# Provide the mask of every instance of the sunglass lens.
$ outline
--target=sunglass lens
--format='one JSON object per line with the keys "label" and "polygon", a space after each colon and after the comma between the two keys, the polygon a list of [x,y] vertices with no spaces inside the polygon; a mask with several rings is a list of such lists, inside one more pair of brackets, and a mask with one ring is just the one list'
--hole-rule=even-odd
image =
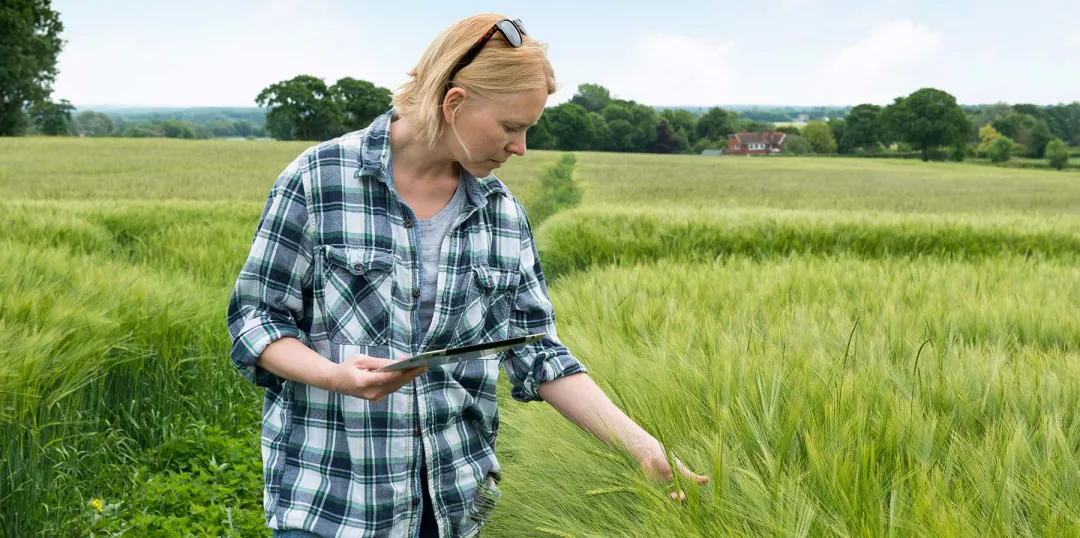
{"label": "sunglass lens", "polygon": [[509,20],[503,20],[498,23],[500,29],[511,45],[515,47],[520,47],[523,40],[517,26]]}

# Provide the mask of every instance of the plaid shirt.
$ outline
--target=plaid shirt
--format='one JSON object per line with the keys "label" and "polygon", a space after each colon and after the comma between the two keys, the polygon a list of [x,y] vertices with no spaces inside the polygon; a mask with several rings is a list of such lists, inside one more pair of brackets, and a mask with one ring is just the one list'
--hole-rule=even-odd
{"label": "plaid shirt", "polygon": [[[309,148],[287,167],[271,189],[246,262],[231,293],[227,321],[232,340],[231,360],[245,378],[266,389],[263,410],[264,509],[269,528],[303,528],[323,536],[415,536],[422,515],[421,456],[425,459],[440,536],[472,536],[485,523],[499,495],[500,466],[494,454],[499,421],[495,388],[500,364],[508,375],[514,400],[537,401],[539,385],[564,375],[587,371],[557,339],[555,321],[529,222],[522,206],[496,177],[477,178],[462,170],[467,196],[465,207],[442,244],[438,275],[422,275],[417,217],[398,195],[393,183],[389,137],[390,110],[366,128]],[[386,358],[534,333],[547,332],[544,340],[504,352],[499,361],[471,361],[436,367],[378,403],[328,391],[277,376],[255,365],[264,347],[279,338],[291,335],[335,364],[355,354]],[[422,278],[439,279],[431,328],[420,340],[419,300]]]}

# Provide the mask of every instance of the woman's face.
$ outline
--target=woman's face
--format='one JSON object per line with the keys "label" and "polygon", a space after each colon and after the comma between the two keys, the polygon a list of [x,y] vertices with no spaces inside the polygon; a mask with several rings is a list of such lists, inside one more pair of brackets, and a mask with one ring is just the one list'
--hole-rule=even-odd
{"label": "woman's face", "polygon": [[[526,130],[538,121],[545,107],[548,95],[544,88],[509,94],[499,94],[483,99],[472,97],[466,100],[459,113],[454,123],[461,140],[468,148],[467,154],[454,135],[452,126],[448,128],[446,134],[449,138],[454,157],[464,168],[476,177],[485,177],[514,155],[524,156],[526,149]],[[456,88],[451,91],[463,91]]]}

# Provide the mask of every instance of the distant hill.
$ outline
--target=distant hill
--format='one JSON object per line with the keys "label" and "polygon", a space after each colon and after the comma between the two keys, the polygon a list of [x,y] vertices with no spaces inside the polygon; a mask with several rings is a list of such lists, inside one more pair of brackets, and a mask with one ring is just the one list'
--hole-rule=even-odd
{"label": "distant hill", "polygon": [[81,111],[90,110],[103,113],[111,117],[114,121],[121,120],[136,122],[151,121],[169,119],[176,119],[197,124],[208,124],[214,121],[224,119],[236,121],[247,121],[253,126],[265,126],[266,109],[258,107],[145,107],[114,105],[82,105],[76,107],[76,114]]}

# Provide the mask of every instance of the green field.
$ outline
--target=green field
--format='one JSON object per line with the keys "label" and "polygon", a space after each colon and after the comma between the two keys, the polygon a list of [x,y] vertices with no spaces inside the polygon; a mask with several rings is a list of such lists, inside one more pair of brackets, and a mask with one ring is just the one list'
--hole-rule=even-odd
{"label": "green field", "polygon": [[[1077,536],[1080,528],[1080,173],[877,159],[705,157],[578,153],[573,175],[584,194],[582,204],[537,222],[537,235],[562,338],[614,401],[694,469],[713,478],[678,504],[620,455],[610,451],[547,405],[514,403],[503,385],[498,453],[504,468],[503,495],[484,536]],[[224,309],[271,184],[285,165],[308,145],[278,142],[23,138],[0,140],[0,427],[0,536],[270,536],[263,523],[258,435],[261,391],[243,382],[229,361]],[[543,207],[543,177],[562,155],[533,151],[498,174],[533,213]]]}

